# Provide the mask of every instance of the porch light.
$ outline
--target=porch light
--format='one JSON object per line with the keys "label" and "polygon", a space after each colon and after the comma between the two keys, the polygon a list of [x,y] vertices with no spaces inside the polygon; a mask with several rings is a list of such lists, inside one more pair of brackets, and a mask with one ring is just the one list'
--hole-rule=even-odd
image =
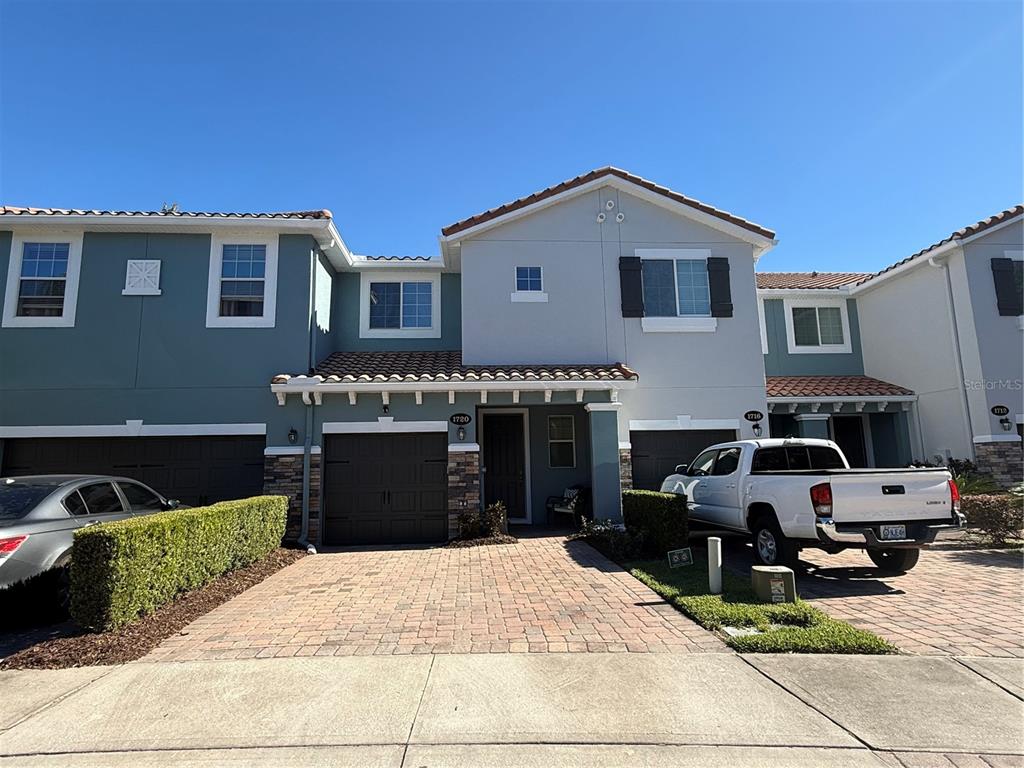
{"label": "porch light", "polygon": [[755,437],[761,437],[763,430],[761,426],[760,422],[755,422],[752,426],[752,430]]}
{"label": "porch light", "polygon": [[1012,427],[1012,422],[1008,417],[1004,416],[999,422],[1001,426],[1004,431],[1011,431]]}
{"label": "porch light", "polygon": [[298,433],[296,429],[293,427],[289,429],[288,436],[288,442],[293,445],[297,443]]}
{"label": "porch light", "polygon": [[460,426],[457,430],[456,435],[457,433],[457,438],[460,442],[465,440],[466,432],[464,427]]}

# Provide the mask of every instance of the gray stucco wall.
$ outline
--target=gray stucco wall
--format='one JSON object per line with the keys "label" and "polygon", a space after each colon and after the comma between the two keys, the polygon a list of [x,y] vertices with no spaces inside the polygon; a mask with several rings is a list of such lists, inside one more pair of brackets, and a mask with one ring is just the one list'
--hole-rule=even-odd
{"label": "gray stucco wall", "polygon": [[864,369],[861,347],[860,326],[856,301],[848,298],[846,304],[850,331],[851,353],[789,354],[783,299],[764,299],[765,330],[769,351],[764,355],[765,374],[771,376],[798,375],[864,375]]}
{"label": "gray stucco wall", "polygon": [[[624,362],[640,374],[639,388],[622,392],[623,408],[618,417],[619,441],[629,441],[629,420],[651,420],[690,416],[696,419],[734,419],[743,437],[753,436],[741,415],[748,409],[766,410],[755,289],[752,246],[723,232],[607,185],[491,230],[462,242],[463,326],[464,359],[471,364]],[[644,333],[640,319],[622,318],[618,261],[621,256],[634,256],[637,248],[707,248],[713,256],[729,258],[734,317],[719,319],[714,333]],[[516,266],[542,266],[548,303],[512,303]],[[597,213],[607,211],[606,202],[615,204],[602,224],[597,223]],[[622,224],[614,221],[618,213],[625,215]]]}
{"label": "gray stucco wall", "polygon": [[[280,236],[276,323],[274,328],[205,328],[210,238],[209,234],[84,233],[76,323],[74,328],[0,328],[0,425],[123,424],[126,419],[141,419],[146,423],[244,423],[265,421],[275,402],[268,389],[271,376],[284,371],[304,371],[308,365],[308,317],[309,273],[314,240],[304,235]],[[129,258],[161,259],[161,296],[121,296]],[[0,279],[6,280],[10,251],[10,233],[0,233]]]}

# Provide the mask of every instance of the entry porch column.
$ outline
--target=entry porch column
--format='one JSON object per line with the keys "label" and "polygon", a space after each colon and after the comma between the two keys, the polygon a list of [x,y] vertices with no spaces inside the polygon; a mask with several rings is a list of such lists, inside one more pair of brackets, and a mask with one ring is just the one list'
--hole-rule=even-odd
{"label": "entry porch column", "polygon": [[829,414],[825,413],[801,413],[794,416],[797,426],[799,437],[829,439],[829,433],[828,424]]}
{"label": "entry porch column", "polygon": [[592,508],[594,520],[605,519],[621,522],[622,518],[618,426],[618,411],[623,405],[617,402],[589,403],[584,406],[589,415]]}

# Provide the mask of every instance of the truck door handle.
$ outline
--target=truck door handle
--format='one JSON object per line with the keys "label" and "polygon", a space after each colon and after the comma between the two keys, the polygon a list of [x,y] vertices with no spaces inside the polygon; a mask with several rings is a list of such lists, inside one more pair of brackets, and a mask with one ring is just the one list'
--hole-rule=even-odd
{"label": "truck door handle", "polygon": [[903,485],[882,485],[882,495],[905,495],[905,489]]}

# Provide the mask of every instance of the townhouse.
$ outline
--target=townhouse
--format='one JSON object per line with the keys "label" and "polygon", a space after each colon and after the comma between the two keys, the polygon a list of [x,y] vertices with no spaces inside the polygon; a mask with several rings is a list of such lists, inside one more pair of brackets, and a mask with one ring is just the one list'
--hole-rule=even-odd
{"label": "townhouse", "polygon": [[596,517],[619,518],[622,487],[655,487],[672,468],[712,442],[767,433],[766,396],[754,264],[774,243],[773,231],[618,169],[603,168],[444,227],[436,257],[365,257],[349,250],[328,211],[259,214],[0,209],[0,275],[6,275],[0,345],[0,475],[34,472],[99,472],[132,475],[192,504],[268,491],[292,497],[289,535],[310,543],[337,544],[443,541],[455,532],[461,511],[501,500],[515,522],[545,524],[547,499],[574,485],[589,488]]}
{"label": "townhouse", "polygon": [[912,460],[970,459],[1005,485],[1022,481],[1024,313],[1024,206],[1016,206],[964,228],[877,273],[758,273],[758,297],[772,433],[834,437],[856,466],[902,466]]}

